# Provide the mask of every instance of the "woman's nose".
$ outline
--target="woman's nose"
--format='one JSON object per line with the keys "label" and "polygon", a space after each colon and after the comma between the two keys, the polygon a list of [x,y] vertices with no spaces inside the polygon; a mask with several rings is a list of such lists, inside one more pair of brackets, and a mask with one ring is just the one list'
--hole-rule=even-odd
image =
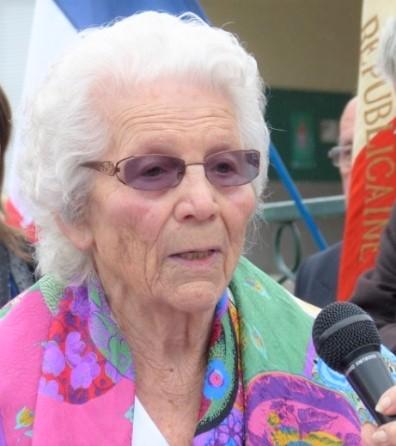
{"label": "woman's nose", "polygon": [[188,219],[195,219],[199,221],[209,220],[215,218],[219,211],[219,205],[217,200],[218,192],[215,187],[210,183],[205,174],[203,165],[188,165],[185,175],[178,187],[179,197],[175,210],[176,218],[180,221]]}

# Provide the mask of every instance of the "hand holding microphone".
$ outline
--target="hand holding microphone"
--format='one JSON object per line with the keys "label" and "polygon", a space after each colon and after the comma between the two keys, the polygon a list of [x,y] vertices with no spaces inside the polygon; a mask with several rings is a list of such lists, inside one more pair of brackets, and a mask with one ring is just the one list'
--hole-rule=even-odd
{"label": "hand holding microphone", "polygon": [[[379,334],[374,322],[368,314],[355,304],[335,302],[329,305],[320,312],[315,321],[312,334],[315,347],[318,354],[329,367],[343,374],[354,389],[373,417],[380,426],[388,423],[392,423],[376,430],[373,426],[364,428],[362,432],[366,445],[380,444],[384,445],[396,445],[396,416],[385,415],[375,409],[383,393],[387,392],[385,401],[391,410],[393,400],[396,409],[396,386],[389,370],[384,361],[380,352],[381,342]],[[370,440],[377,438],[378,442]],[[383,436],[385,441],[380,441]],[[391,414],[396,414],[395,410]]]}

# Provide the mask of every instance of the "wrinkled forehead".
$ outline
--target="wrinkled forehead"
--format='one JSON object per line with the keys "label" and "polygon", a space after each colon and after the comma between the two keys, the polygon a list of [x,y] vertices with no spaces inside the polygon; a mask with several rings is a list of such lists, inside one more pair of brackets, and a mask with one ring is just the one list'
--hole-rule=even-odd
{"label": "wrinkled forehead", "polygon": [[164,78],[153,82],[148,82],[121,87],[117,85],[98,83],[92,91],[93,98],[96,110],[105,118],[113,137],[129,137],[136,132],[167,133],[181,131],[185,133],[190,133],[204,129],[215,132],[217,136],[240,140],[239,128],[233,103],[225,93],[198,82],[193,82],[187,79],[174,79]]}
{"label": "wrinkled forehead", "polygon": [[166,75],[146,81],[136,81],[125,79],[116,79],[110,75],[104,75],[98,78],[92,86],[90,90],[89,95],[95,106],[100,110],[115,110],[115,107],[121,108],[134,102],[140,102],[145,98],[152,100],[160,101],[165,104],[169,103],[173,104],[183,96],[193,102],[200,97],[202,93],[206,93],[206,98],[209,94],[216,100],[227,101],[229,109],[234,111],[234,105],[230,93],[226,90],[226,86],[218,85],[214,86],[208,79],[187,74],[176,76],[172,76]]}

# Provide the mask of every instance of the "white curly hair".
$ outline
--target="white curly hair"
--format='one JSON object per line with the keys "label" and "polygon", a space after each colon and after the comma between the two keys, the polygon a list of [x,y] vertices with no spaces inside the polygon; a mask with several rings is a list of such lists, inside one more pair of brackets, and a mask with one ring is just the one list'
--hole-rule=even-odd
{"label": "white curly hair", "polygon": [[378,66],[380,70],[393,85],[395,89],[396,85],[396,17],[389,17],[385,23],[381,32],[380,37],[378,49]]}

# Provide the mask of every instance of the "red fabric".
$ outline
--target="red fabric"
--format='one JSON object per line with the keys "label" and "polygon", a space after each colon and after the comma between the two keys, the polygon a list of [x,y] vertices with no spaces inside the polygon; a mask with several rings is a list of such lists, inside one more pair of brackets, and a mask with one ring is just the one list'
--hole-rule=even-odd
{"label": "red fabric", "polygon": [[10,199],[7,199],[4,208],[5,216],[5,220],[7,224],[15,228],[23,230],[27,238],[32,242],[36,241],[36,234],[35,227],[32,222],[27,226],[23,224],[23,218]]}
{"label": "red fabric", "polygon": [[393,119],[384,129],[377,133],[359,153],[356,158],[353,165],[349,195],[349,200],[346,218],[340,267],[337,300],[348,300],[352,295],[358,276],[374,265],[377,255],[382,231],[389,219],[392,207],[396,199],[396,137],[395,133],[396,119]]}

